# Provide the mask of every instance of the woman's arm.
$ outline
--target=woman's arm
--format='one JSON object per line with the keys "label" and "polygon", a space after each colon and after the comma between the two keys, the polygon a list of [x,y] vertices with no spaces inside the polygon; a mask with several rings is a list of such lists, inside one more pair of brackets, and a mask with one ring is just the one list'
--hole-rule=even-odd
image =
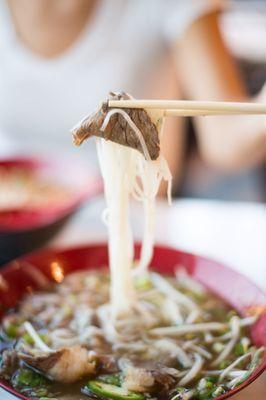
{"label": "woman's arm", "polygon": [[[186,96],[190,99],[200,100],[249,101],[248,97],[238,69],[224,44],[219,30],[217,13],[212,13],[201,18],[192,25],[175,48],[176,60],[181,85]],[[202,155],[205,160],[213,165],[222,169],[232,170],[255,165],[263,161],[266,157],[266,116],[222,116],[218,117],[199,117],[194,119],[197,131],[199,146]],[[266,101],[266,93],[261,95],[260,101]]]}

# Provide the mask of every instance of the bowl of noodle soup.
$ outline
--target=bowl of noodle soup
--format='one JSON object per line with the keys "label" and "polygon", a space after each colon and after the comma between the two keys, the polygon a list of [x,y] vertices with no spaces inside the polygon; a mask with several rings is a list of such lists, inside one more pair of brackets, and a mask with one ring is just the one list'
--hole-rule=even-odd
{"label": "bowl of noodle soup", "polygon": [[[258,349],[266,345],[265,339],[266,326],[265,295],[250,281],[236,272],[214,261],[196,255],[190,254],[171,248],[155,246],[152,262],[152,270],[162,274],[159,276],[173,276],[180,271],[197,282],[225,303],[229,310],[234,309],[242,319],[247,319],[257,314],[256,322],[250,326],[249,338]],[[7,265],[1,270],[0,279],[0,302],[1,306],[0,317],[4,316],[6,310],[15,309],[24,297],[33,296],[35,292],[44,291],[51,285],[63,285],[65,280],[78,273],[88,273],[94,270],[98,272],[105,268],[108,263],[108,249],[106,244],[94,244],[83,247],[68,249],[63,251],[49,250],[43,250],[21,258]],[[262,354],[260,361],[245,380],[229,391],[215,398],[220,400],[229,397],[243,389],[257,378],[265,369],[266,358]],[[26,392],[18,393],[19,389],[14,388],[11,383],[2,379],[0,385],[3,389],[22,399],[35,398],[27,395]],[[60,395],[53,397],[60,399],[75,399],[80,397],[67,397],[67,392],[62,389],[70,386],[60,386],[55,389]],[[136,257],[140,254],[140,245],[135,245]],[[85,383],[81,382],[80,387]],[[72,295],[68,291],[68,296]]]}
{"label": "bowl of noodle soup", "polygon": [[100,180],[88,172],[81,166],[66,158],[54,160],[46,160],[33,157],[11,157],[0,160],[0,265],[22,254],[30,251],[46,243],[67,221],[87,199],[98,194],[102,190]]}

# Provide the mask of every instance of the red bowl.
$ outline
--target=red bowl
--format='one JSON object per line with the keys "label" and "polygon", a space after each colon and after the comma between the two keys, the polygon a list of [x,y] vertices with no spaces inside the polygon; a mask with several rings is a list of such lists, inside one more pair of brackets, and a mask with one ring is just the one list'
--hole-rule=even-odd
{"label": "red bowl", "polygon": [[70,197],[54,204],[36,209],[10,209],[6,211],[0,211],[0,265],[20,255],[31,251],[47,242],[66,222],[80,207],[85,201],[101,192],[102,188],[101,180],[93,175],[85,168],[69,159],[64,159],[53,161],[46,161],[30,157],[26,158],[12,158],[0,160],[0,168],[11,169],[15,167],[32,171],[41,179],[46,178],[58,183],[70,189]]}
{"label": "red bowl", "polygon": [[40,179],[47,178],[51,178],[53,182],[57,182],[70,189],[71,194],[68,199],[49,207],[41,207],[38,209],[12,209],[0,212],[0,232],[16,232],[40,227],[49,224],[71,212],[75,209],[86,199],[90,196],[94,195],[101,190],[100,180],[89,174],[87,170],[79,165],[75,165],[72,161],[64,159],[60,161],[48,161],[31,158],[11,158],[9,159],[0,160],[0,168],[3,167],[8,170],[13,168],[24,169],[35,172]]}
{"label": "red bowl", "polygon": [[[244,316],[249,314],[250,310],[256,307],[264,308],[257,322],[251,329],[252,342],[258,346],[266,346],[266,296],[256,285],[240,274],[214,261],[195,255],[187,253],[171,248],[156,246],[154,252],[152,263],[153,268],[164,274],[172,274],[178,265],[184,267],[191,276],[200,282],[211,291],[224,300]],[[60,266],[64,275],[77,270],[106,266],[108,262],[108,250],[106,244],[92,244],[85,247],[74,248],[62,251],[52,250],[43,250],[21,258],[8,264],[1,270],[0,277],[0,319],[6,309],[16,306],[23,295],[42,288],[44,280],[48,279],[54,282],[53,271],[54,262]],[[265,369],[266,365],[266,354],[262,363],[242,385],[216,399],[221,400],[232,396],[254,381]],[[24,396],[19,394],[5,382],[0,381],[0,387],[22,399],[28,399]],[[139,256],[140,246],[136,244],[136,255]]]}

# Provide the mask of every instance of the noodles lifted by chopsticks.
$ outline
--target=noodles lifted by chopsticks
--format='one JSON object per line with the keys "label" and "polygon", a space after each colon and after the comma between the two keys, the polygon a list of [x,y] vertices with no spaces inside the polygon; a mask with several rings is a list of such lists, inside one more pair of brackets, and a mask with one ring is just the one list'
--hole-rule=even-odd
{"label": "noodles lifted by chopsticks", "polygon": [[[81,121],[72,131],[75,144],[80,145],[83,141],[92,136],[96,136],[98,157],[103,178],[107,209],[103,215],[108,226],[109,240],[109,252],[111,276],[111,304],[113,317],[124,314],[135,308],[136,304],[132,280],[132,271],[134,250],[133,237],[129,220],[129,202],[131,197],[143,204],[144,218],[143,239],[139,264],[133,271],[134,275],[147,274],[147,269],[153,254],[155,214],[155,200],[162,180],[166,180],[168,184],[168,202],[171,203],[171,187],[172,177],[167,163],[160,151],[160,143],[163,113],[159,110],[130,109],[108,108],[108,100],[95,112]],[[110,93],[111,99],[133,99],[127,93]]]}
{"label": "noodles lifted by chopsticks", "polygon": [[113,315],[117,315],[129,310],[134,305],[135,297],[132,282],[131,270],[133,262],[133,238],[129,221],[129,200],[131,196],[142,203],[144,208],[144,228],[141,255],[139,265],[135,272],[145,274],[152,257],[154,240],[155,199],[162,179],[168,180],[168,198],[171,202],[171,175],[167,163],[161,153],[155,162],[151,160],[144,140],[139,129],[124,110],[115,109],[108,112],[101,128],[104,130],[113,114],[118,113],[122,115],[135,133],[141,144],[145,157],[139,152],[134,149],[122,146],[112,142],[97,138],[97,150],[104,183],[105,194],[107,205],[107,222],[109,234],[109,250],[111,277],[111,298]]}

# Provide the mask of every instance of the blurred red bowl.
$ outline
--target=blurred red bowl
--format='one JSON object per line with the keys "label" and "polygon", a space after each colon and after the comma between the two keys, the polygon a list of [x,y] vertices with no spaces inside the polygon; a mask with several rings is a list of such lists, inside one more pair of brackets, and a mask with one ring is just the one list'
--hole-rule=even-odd
{"label": "blurred red bowl", "polygon": [[[191,276],[200,282],[211,291],[224,300],[239,312],[242,316],[249,315],[250,310],[259,307],[262,311],[260,317],[251,329],[252,342],[258,346],[266,346],[266,297],[264,293],[245,277],[230,269],[214,261],[195,255],[186,253],[170,248],[156,246],[152,262],[153,268],[164,274],[173,274],[177,266],[183,266]],[[108,264],[108,252],[106,244],[93,244],[85,247],[75,248],[62,251],[50,250],[43,250],[24,257],[10,263],[1,270],[0,277],[0,319],[6,309],[16,306],[24,294],[41,289],[44,279],[48,279],[52,281],[57,281],[54,266],[59,267],[64,276],[76,270],[102,267]],[[262,363],[244,383],[216,400],[220,400],[230,397],[243,389],[252,382],[266,369],[266,354]],[[28,399],[12,389],[6,382],[0,381],[0,387],[17,396],[13,398]],[[140,246],[136,245],[136,254],[139,255]]]}
{"label": "blurred red bowl", "polygon": [[102,185],[100,180],[89,173],[87,169],[67,159],[52,161],[45,161],[30,157],[25,158],[12,158],[0,160],[0,168],[4,168],[6,172],[16,169],[27,170],[34,172],[37,178],[51,180],[54,184],[58,183],[70,190],[70,194],[68,198],[64,197],[62,200],[48,206],[42,206],[33,209],[27,208],[0,210],[0,265],[20,255],[30,251],[46,243],[66,222],[80,207],[85,201],[100,193]]}

